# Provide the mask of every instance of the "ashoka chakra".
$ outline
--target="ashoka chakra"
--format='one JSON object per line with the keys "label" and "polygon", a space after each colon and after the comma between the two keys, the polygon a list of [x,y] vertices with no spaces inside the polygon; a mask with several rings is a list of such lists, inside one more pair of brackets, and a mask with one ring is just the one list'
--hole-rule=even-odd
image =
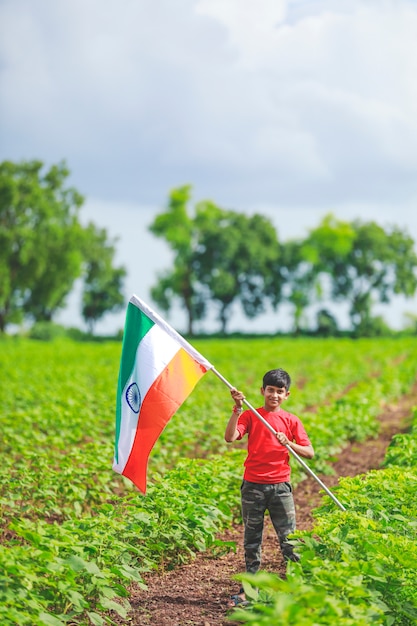
{"label": "ashoka chakra", "polygon": [[139,413],[140,408],[141,404],[141,397],[138,385],[134,382],[134,383],[130,384],[126,391],[126,400],[129,406],[134,413]]}

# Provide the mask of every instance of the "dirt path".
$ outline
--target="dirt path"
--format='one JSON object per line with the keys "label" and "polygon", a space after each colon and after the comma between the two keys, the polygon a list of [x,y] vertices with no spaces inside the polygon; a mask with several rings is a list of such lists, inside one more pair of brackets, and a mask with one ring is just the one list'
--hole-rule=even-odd
{"label": "dirt path", "polygon": [[[242,545],[243,539],[242,527],[233,527],[226,533],[222,535],[222,539],[236,542],[237,550],[216,559],[207,554],[200,554],[190,563],[174,570],[160,575],[152,574],[147,579],[148,591],[143,591],[132,586],[130,599],[133,609],[125,621],[119,622],[136,626],[230,626],[231,622],[226,620],[227,605],[230,595],[237,592],[238,584],[232,579],[233,575],[242,571],[244,561]],[[395,406],[387,406],[379,418],[382,426],[378,438],[361,443],[351,444],[345,448],[334,465],[335,476],[320,476],[326,486],[331,489],[341,476],[353,476],[380,467],[387,447],[393,435],[406,429],[412,406],[417,404],[417,385],[412,393]],[[311,510],[317,507],[321,502],[320,488],[316,481],[309,477],[295,488],[295,499],[297,512],[297,528],[302,529],[310,529],[312,524]],[[285,568],[277,546],[277,540],[271,524],[267,522],[264,535],[262,569],[277,573],[284,573]]]}

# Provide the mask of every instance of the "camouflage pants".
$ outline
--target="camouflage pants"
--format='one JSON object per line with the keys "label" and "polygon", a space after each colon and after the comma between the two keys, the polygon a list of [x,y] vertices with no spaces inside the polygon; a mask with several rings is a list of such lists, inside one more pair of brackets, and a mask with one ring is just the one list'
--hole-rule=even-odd
{"label": "camouflage pants", "polygon": [[295,531],[295,509],[291,484],[287,482],[274,484],[259,484],[243,480],[241,487],[241,494],[242,514],[244,525],[244,544],[246,571],[252,573],[258,572],[261,561],[261,548],[265,513],[268,509],[270,517],[278,538],[283,556],[287,559],[293,555],[293,547],[287,540],[288,535]]}

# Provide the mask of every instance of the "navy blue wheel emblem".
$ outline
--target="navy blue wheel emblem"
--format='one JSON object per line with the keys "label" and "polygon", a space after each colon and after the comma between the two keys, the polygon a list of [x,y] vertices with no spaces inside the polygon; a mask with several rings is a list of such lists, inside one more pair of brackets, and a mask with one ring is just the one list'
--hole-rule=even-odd
{"label": "navy blue wheel emblem", "polygon": [[129,406],[134,413],[139,413],[140,408],[141,404],[141,397],[138,385],[134,382],[134,383],[130,384],[126,391],[126,400]]}

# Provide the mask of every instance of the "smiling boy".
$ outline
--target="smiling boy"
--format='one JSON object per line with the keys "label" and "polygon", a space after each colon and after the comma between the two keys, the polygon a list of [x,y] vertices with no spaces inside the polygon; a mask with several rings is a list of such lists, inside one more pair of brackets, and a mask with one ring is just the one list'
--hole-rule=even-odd
{"label": "smiling boy", "polygon": [[[248,434],[248,448],[241,491],[242,514],[244,526],[244,545],[246,572],[256,573],[260,567],[262,538],[265,512],[268,511],[279,541],[284,559],[297,561],[299,557],[294,552],[293,547],[286,539],[296,528],[295,509],[290,478],[289,452],[286,446],[290,446],[298,455],[308,459],[314,458],[314,451],[307,434],[299,418],[283,410],[280,405],[289,397],[291,380],[289,374],[280,368],[268,371],[264,376],[261,391],[265,405],[257,410],[266,421],[273,427],[276,435],[267,428],[251,410],[243,410],[242,404],[245,397],[238,389],[232,389],[231,394],[235,404],[225,432],[225,441],[230,442],[242,439],[243,435]],[[235,605],[245,600],[242,588],[237,596],[231,596]]]}

